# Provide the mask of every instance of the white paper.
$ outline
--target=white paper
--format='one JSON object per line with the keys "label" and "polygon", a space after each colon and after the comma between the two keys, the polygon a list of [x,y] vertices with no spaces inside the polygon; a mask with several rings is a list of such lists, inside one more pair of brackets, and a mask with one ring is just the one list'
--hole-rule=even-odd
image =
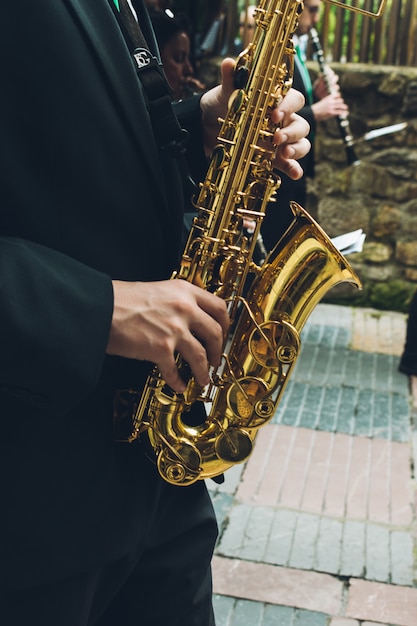
{"label": "white paper", "polygon": [[345,255],[350,254],[356,252],[361,252],[363,248],[363,244],[365,240],[366,236],[362,229],[358,229],[358,230],[343,234],[330,239],[335,246],[341,253]]}

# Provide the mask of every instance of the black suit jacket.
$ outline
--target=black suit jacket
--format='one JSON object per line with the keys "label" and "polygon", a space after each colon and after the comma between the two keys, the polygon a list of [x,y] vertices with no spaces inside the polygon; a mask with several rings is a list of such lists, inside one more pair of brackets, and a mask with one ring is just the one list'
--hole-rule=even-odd
{"label": "black suit jacket", "polygon": [[[2,66],[2,96],[0,100],[0,276],[1,296],[0,319],[1,493],[2,501],[1,556],[1,584],[13,587],[42,583],[124,555],[139,530],[145,530],[161,482],[154,467],[135,444],[114,444],[112,425],[112,404],[114,388],[140,387],[150,365],[105,356],[113,303],[111,279],[148,281],[168,278],[177,262],[182,224],[182,185],[175,158],[160,153],[154,139],[142,87],[108,0],[15,0],[4,5],[0,25],[0,62]],[[189,125],[192,137],[199,128],[198,104],[188,103],[184,123]],[[145,11],[141,0],[135,2],[140,15]]]}

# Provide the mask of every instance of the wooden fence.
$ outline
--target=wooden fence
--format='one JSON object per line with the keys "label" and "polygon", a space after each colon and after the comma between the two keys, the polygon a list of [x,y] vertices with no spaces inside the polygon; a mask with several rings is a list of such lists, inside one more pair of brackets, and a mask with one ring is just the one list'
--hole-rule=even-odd
{"label": "wooden fence", "polygon": [[[417,0],[387,0],[383,15],[378,18],[367,17],[332,4],[324,0],[322,7],[322,16],[317,29],[319,33],[327,60],[338,62],[361,62],[388,65],[417,66]],[[175,10],[187,13],[193,23],[197,50],[202,41],[208,41],[207,51],[201,50],[202,54],[214,55],[235,54],[235,40],[238,30],[240,11],[249,5],[255,5],[257,0],[170,0],[165,0],[165,6],[171,6]],[[353,5],[373,12],[377,12],[382,0],[340,0],[345,4]]]}
{"label": "wooden fence", "polygon": [[[387,0],[383,15],[375,19],[352,12],[331,4],[324,3],[319,29],[324,50],[327,59],[340,62],[360,62],[384,65],[417,66],[417,0]],[[375,12],[381,0],[352,0],[350,4]]]}

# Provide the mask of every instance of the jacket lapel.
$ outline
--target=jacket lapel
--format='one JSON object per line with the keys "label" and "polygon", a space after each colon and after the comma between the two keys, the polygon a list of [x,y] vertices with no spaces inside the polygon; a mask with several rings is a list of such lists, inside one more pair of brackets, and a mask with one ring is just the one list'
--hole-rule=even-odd
{"label": "jacket lapel", "polygon": [[[166,201],[162,189],[163,174],[160,168],[160,161],[145,101],[143,90],[135,70],[134,64],[119,27],[107,0],[64,0],[79,23],[85,34],[91,41],[93,51],[102,70],[108,78],[108,84],[131,131],[132,136],[144,158],[151,176],[154,178],[155,187],[160,192],[165,205]],[[149,119],[149,124],[142,124],[145,116]]]}

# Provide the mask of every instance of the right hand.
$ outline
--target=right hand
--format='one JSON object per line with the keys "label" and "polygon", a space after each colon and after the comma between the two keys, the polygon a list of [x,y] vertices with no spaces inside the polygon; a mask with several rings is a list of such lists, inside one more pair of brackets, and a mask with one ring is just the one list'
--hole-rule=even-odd
{"label": "right hand", "polygon": [[209,367],[220,365],[225,335],[228,331],[230,322],[225,301],[205,290],[181,279],[152,282],[133,282],[113,281],[114,299],[113,317],[107,349],[107,353],[133,359],[150,361],[157,365],[164,381],[177,393],[185,392],[186,385],[180,376],[175,360],[177,352],[188,363],[198,384],[205,387],[209,382]]}

